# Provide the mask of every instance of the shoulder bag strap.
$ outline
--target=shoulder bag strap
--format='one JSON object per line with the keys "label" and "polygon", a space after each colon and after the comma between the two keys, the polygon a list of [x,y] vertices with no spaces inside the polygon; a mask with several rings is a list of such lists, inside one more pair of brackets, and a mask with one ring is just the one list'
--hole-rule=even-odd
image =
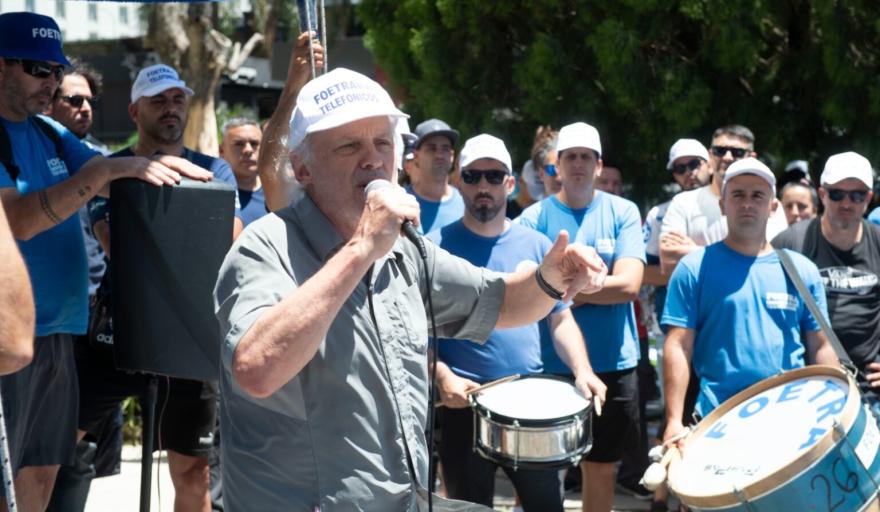
{"label": "shoulder bag strap", "polygon": [[842,365],[855,377],[857,370],[843,346],[820,310],[813,297],[807,288],[796,269],[792,260],[785,250],[775,249],[776,252],[782,264],[784,271],[795,286],[809,310],[820,326],[820,330],[825,334]]}

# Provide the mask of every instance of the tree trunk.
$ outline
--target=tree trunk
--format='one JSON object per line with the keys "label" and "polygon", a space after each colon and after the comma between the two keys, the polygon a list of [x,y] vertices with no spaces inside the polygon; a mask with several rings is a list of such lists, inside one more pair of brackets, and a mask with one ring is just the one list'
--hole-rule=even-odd
{"label": "tree trunk", "polygon": [[245,46],[233,45],[231,41],[213,28],[212,16],[217,4],[203,3],[187,4],[165,4],[153,6],[147,35],[147,39],[160,56],[163,62],[176,68],[187,84],[195,93],[190,102],[187,125],[184,132],[184,145],[203,153],[214,156],[218,155],[218,132],[215,111],[215,99],[222,74],[237,69],[263,37],[256,33]]}

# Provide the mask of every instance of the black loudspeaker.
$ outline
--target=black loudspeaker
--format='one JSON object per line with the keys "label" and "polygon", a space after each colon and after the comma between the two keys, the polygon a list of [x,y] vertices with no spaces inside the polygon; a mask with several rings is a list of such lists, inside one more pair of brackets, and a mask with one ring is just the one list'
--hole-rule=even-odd
{"label": "black loudspeaker", "polygon": [[221,181],[201,182],[185,179],[179,185],[157,187],[136,179],[120,179],[112,182],[110,207],[114,356],[118,368],[196,380],[217,380],[219,373],[221,337],[213,306],[213,291],[219,269],[232,241],[235,194],[233,187]]}

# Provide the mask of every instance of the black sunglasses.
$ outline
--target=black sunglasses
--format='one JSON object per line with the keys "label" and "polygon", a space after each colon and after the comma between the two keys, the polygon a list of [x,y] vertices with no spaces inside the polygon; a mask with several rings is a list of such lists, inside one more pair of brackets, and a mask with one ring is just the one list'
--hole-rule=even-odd
{"label": "black sunglasses", "polygon": [[482,177],[485,177],[487,182],[491,185],[498,185],[503,183],[509,172],[502,170],[489,170],[485,171],[467,170],[461,170],[461,177],[463,182],[469,185],[475,185],[479,183]]}
{"label": "black sunglasses", "polygon": [[746,156],[749,150],[744,148],[729,147],[725,146],[711,146],[711,150],[713,154],[717,157],[722,157],[729,151],[735,159],[740,159]]}
{"label": "black sunglasses", "polygon": [[827,189],[828,196],[832,201],[837,202],[842,201],[847,195],[852,203],[863,203],[866,199],[868,194],[868,190],[854,190],[832,189]]}
{"label": "black sunglasses", "polygon": [[23,59],[4,59],[8,62],[15,63],[20,63],[24,72],[37,78],[44,79],[54,75],[55,79],[60,82],[63,77],[65,68],[63,65],[53,65],[47,62]]}
{"label": "black sunglasses", "polygon": [[91,104],[89,105],[95,105],[97,101],[97,97],[90,97],[79,95],[74,95],[72,96],[61,96],[59,97],[73,107],[80,108],[86,100]]}
{"label": "black sunglasses", "polygon": [[675,174],[683,174],[688,172],[697,170],[702,164],[702,160],[698,158],[695,158],[685,163],[677,164],[672,167],[672,172]]}

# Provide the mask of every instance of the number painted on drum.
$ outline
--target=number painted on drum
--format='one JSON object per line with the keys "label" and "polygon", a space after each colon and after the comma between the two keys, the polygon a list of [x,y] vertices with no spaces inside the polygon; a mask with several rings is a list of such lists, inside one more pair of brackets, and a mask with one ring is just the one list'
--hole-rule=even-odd
{"label": "number painted on drum", "polygon": [[[845,503],[847,497],[841,496],[839,500],[835,502],[832,501],[836,493],[835,488],[845,494],[852,493],[858,489],[859,479],[858,474],[850,470],[843,459],[836,457],[832,465],[832,478],[834,485],[833,487],[830,479],[826,476],[821,474],[813,476],[810,482],[812,490],[816,490],[816,481],[821,482],[821,485],[824,489],[826,506],[829,512],[832,512]],[[845,476],[843,482],[841,482],[839,468],[841,466]]]}

